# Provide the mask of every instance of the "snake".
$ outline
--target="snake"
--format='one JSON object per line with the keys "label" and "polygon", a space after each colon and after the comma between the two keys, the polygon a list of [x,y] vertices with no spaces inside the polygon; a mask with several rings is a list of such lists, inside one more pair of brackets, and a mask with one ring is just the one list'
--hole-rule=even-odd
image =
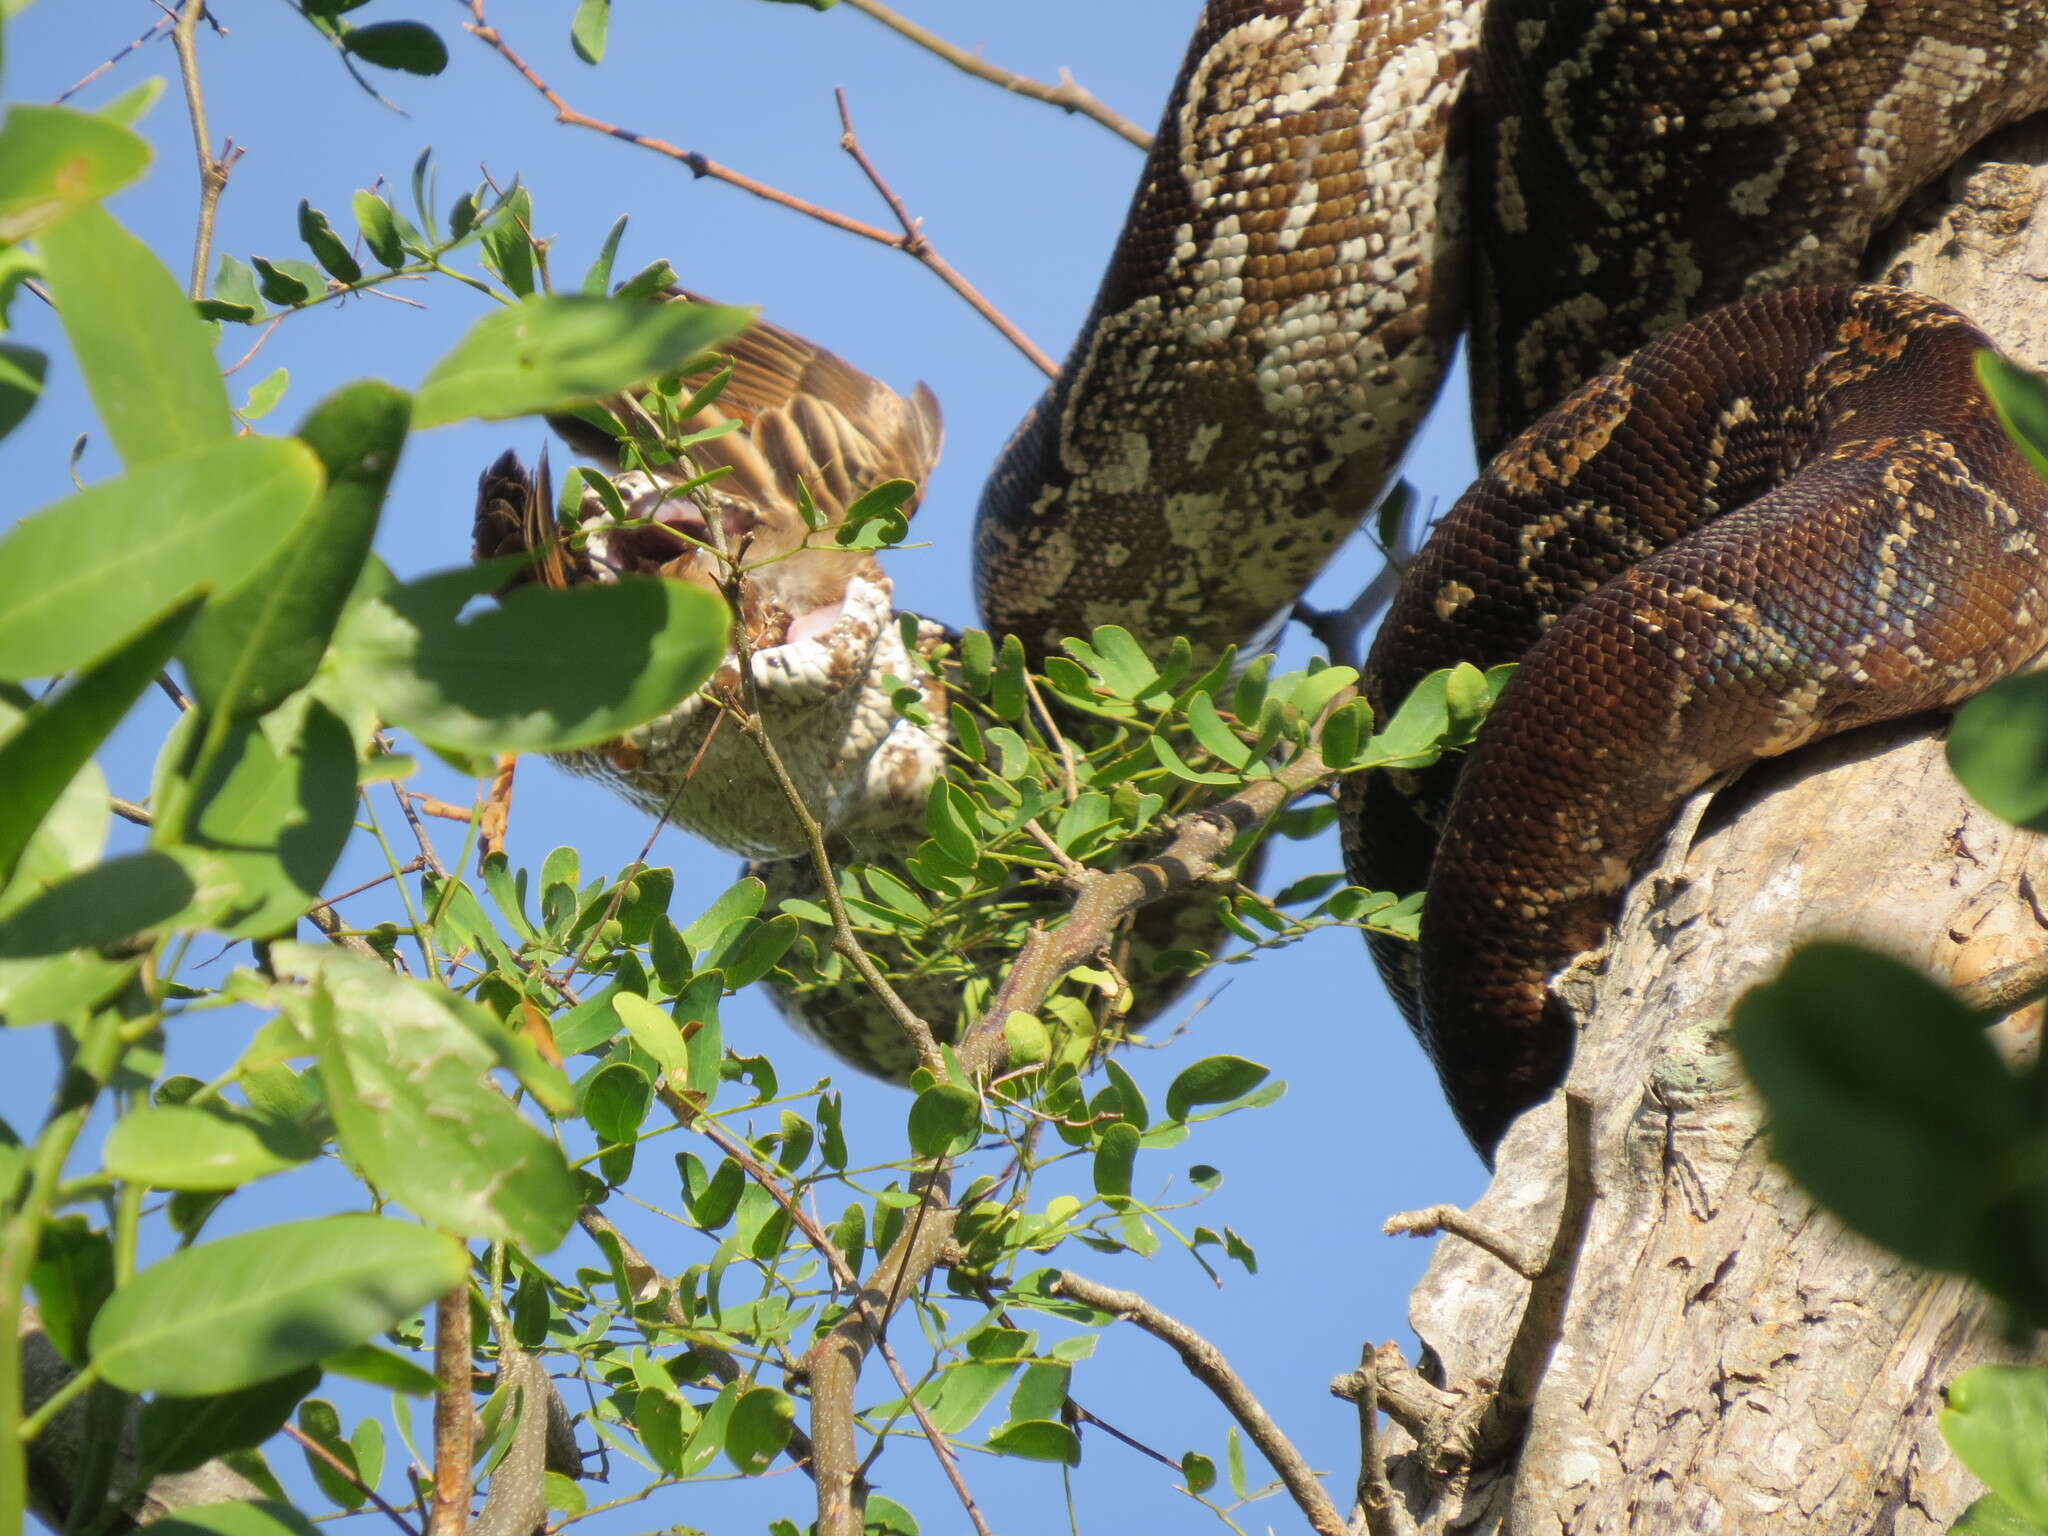
{"label": "snake", "polygon": [[[2048,104],[2048,11],[1985,0],[1209,0],[1199,18],[1097,296],[1062,370],[1001,453],[983,492],[973,549],[983,623],[1045,657],[1063,636],[1118,623],[1154,652],[1185,636],[1199,660],[1271,640],[1307,584],[1382,493],[1462,334],[1470,338],[1473,431],[1489,465],[1416,556],[1366,661],[1360,688],[1382,719],[1427,671],[1461,661],[1518,664],[1470,754],[1426,773],[1346,782],[1346,866],[1370,889],[1426,889],[1419,955],[1374,950],[1473,1143],[1489,1156],[1513,1117],[1554,1089],[1570,1056],[1571,1026],[1546,999],[1546,978],[1598,938],[1629,875],[1685,793],[1718,773],[1855,725],[1952,703],[2018,667],[2048,642],[2043,488],[2004,436],[1971,370],[1983,334],[1931,299],[1854,281],[1873,231],[1980,139]],[[836,586],[796,558],[769,568],[727,677],[857,725],[809,748],[816,787],[856,845],[903,837],[915,772],[944,753],[942,723],[919,740],[867,706],[935,630],[892,622],[885,574],[850,560]],[[735,346],[732,405],[772,473],[914,474],[937,449],[937,410],[762,322]],[[788,843],[715,802],[760,800],[741,777],[698,791],[708,710],[696,705],[572,763],[756,858],[788,859]],[[658,473],[621,481],[635,524],[729,523],[763,545],[799,535],[786,479],[690,512]],[[586,498],[584,576],[676,565]],[[478,552],[517,546],[504,531],[534,499],[523,470],[500,462],[480,487]]]}

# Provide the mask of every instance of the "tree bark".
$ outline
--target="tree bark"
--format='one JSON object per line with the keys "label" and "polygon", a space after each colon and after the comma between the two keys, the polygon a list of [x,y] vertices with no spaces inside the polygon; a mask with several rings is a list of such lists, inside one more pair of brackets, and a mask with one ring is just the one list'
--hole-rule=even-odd
{"label": "tree bark", "polygon": [[[1427,1349],[1421,1373],[1381,1370],[1381,1395],[1425,1440],[1394,1426],[1382,1441],[1397,1511],[1372,1529],[1517,1533],[1771,1533],[1775,1536],[1913,1536],[1945,1530],[1982,1491],[1943,1443],[1936,1424],[1944,1384],[1975,1363],[2043,1358],[2037,1339],[2011,1340],[1993,1303],[1960,1280],[1919,1272],[1841,1229],[1771,1165],[1759,1113],[1724,1036],[1729,1007],[1804,937],[1845,936],[1883,948],[1957,984],[2037,954],[2048,940],[2048,845],[1977,808],[1953,781],[1942,754],[1945,719],[1921,717],[1840,737],[1693,797],[1656,862],[1633,886],[1607,951],[1582,960],[1555,983],[1582,1027],[1567,1090],[1591,1103],[1593,1203],[1546,1362],[1519,1382],[1509,1358],[1531,1284],[1468,1240],[1446,1236],[1411,1300],[1411,1318]],[[2048,119],[2036,119],[1996,140],[1881,241],[1868,274],[1935,293],[1971,315],[2017,360],[2048,368],[2048,179]],[[1497,1177],[1472,1214],[1540,1255],[1556,1227],[1565,1192],[1564,1092],[1520,1120],[1500,1149]],[[1443,1466],[1435,1430],[1504,1375],[1528,1402],[1526,1436],[1492,1467]],[[2010,1045],[2026,1050],[2041,1027],[2038,1007],[1998,1026]],[[1418,1400],[1439,1410],[1435,1426],[1416,1418]]]}

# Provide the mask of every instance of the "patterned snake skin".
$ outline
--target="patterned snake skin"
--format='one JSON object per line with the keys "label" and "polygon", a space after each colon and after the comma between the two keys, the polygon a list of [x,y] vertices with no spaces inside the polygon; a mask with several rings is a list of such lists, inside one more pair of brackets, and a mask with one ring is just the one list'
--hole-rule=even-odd
{"label": "patterned snake skin", "polygon": [[1266,636],[1376,494],[1437,385],[1472,288],[1475,427],[1489,450],[1618,358],[1497,458],[1417,561],[1367,669],[1367,693],[1388,706],[1428,667],[1523,658],[1444,821],[1449,777],[1350,793],[1352,876],[1379,889],[1429,886],[1416,1025],[1481,1149],[1558,1078],[1570,1042],[1543,1014],[1544,978],[1598,932],[1613,896],[1681,793],[1721,769],[1857,723],[1957,699],[2022,661],[2048,637],[2037,539],[2048,509],[1985,412],[1968,360],[1982,339],[1953,313],[1896,291],[1801,286],[1850,282],[1873,228],[1985,133],[2048,105],[2048,10],[2030,0],[1782,0],[1746,6],[1646,0],[1210,0],[1202,15],[1107,275],[1066,369],[1005,450],[985,493],[975,547],[985,621],[1043,654],[1059,636],[1117,621],[1154,646],[1185,633],[1202,653]]}

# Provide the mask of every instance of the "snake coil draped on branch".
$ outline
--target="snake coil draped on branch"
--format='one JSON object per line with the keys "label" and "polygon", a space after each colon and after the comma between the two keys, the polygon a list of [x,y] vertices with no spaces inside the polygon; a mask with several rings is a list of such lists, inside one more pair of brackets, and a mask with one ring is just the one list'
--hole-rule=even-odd
{"label": "snake coil draped on branch", "polygon": [[[975,563],[984,622],[1043,656],[1065,635],[1116,622],[1156,652],[1185,635],[1200,657],[1263,642],[1381,490],[1469,315],[1476,433],[1494,459],[1415,562],[1368,661],[1364,689],[1383,712],[1431,667],[1522,661],[1467,764],[1345,789],[1352,877],[1376,889],[1428,887],[1420,962],[1384,943],[1379,956],[1474,1142],[1490,1150],[1514,1115],[1553,1088],[1569,1056],[1569,1027],[1546,1010],[1545,978],[1598,936],[1633,863],[1658,836],[1677,798],[1718,772],[1857,724],[1955,702],[2048,644],[2048,494],[2006,441],[1971,374],[1981,335],[1946,307],[1898,290],[1850,286],[1874,229],[1986,133],[2048,105],[2048,10],[1987,0],[1796,0],[1725,6],[1674,0],[1213,0],[1203,11],[1100,292],[1063,371],[1005,450],[983,496]],[[865,849],[911,838],[941,743],[890,712],[882,678],[908,675],[883,573],[868,558],[809,552],[766,569],[743,621],[762,705],[836,834]],[[920,478],[938,449],[937,411],[922,388],[908,400],[765,324],[740,341],[726,403],[750,432],[704,444],[699,459],[742,471],[716,489],[724,537],[802,541],[789,487],[798,473],[831,511],[879,477]],[[737,850],[779,860],[793,852],[737,742],[705,744],[706,708],[691,705],[587,761],[638,800]],[[533,544],[523,472],[502,460],[483,485],[478,552]],[[598,531],[571,556],[571,579],[649,563],[687,580],[691,559]],[[636,515],[697,522],[650,479],[628,477]]]}

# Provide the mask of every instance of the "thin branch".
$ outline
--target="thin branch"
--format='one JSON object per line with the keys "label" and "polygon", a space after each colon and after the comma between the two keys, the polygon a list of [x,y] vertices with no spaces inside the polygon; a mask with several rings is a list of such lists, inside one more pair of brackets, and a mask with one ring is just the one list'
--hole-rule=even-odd
{"label": "thin branch", "polygon": [[849,0],[853,7],[969,75],[997,85],[1007,91],[1054,105],[1069,113],[1078,113],[1099,123],[1143,151],[1149,151],[1152,137],[1074,81],[1064,67],[1057,86],[1009,71],[941,38],[875,0]]}
{"label": "thin branch", "polygon": [[1956,989],[1957,998],[1970,1010],[2002,1018],[2048,995],[2048,950],[2032,958],[1993,970]]}
{"label": "thin branch", "polygon": [[555,110],[556,122],[596,132],[641,147],[683,165],[699,178],[711,178],[842,231],[914,256],[1045,371],[1057,371],[978,290],[932,250],[929,242],[913,230],[894,235],[879,227],[823,207],[739,172],[696,151],[686,150],[666,140],[636,132],[577,110],[548,85],[485,19],[484,0],[466,0],[473,20],[464,24],[465,29],[496,52]]}
{"label": "thin branch", "polygon": [[1323,1536],[1347,1536],[1347,1525],[1310,1467],[1214,1345],[1134,1292],[1117,1290],[1062,1270],[1050,1284],[1050,1291],[1131,1322],[1175,1350],[1190,1373],[1217,1397],[1280,1477],[1312,1528]]}
{"label": "thin branch", "polygon": [[358,935],[347,933],[337,914],[323,902],[310,908],[303,914],[333,944],[381,965],[385,963],[384,957],[370,944]]}
{"label": "thin branch", "polygon": [[731,634],[745,706],[743,712],[720,700],[736,727],[755,744],[783,796],[805,840],[815,873],[834,925],[833,949],[844,957],[914,1045],[921,1063],[941,1077],[946,1071],[944,1056],[930,1027],[897,993],[859,942],[843,900],[824,839],[823,828],[808,807],[763,723],[757,682],[753,675],[751,646],[744,626],[740,566],[736,560],[728,572],[725,595],[735,617]]}
{"label": "thin branch", "polygon": [[1441,1204],[1422,1209],[1398,1213],[1386,1219],[1381,1230],[1388,1236],[1428,1237],[1448,1233],[1459,1237],[1498,1259],[1525,1280],[1535,1280],[1543,1271],[1547,1257],[1516,1237],[1498,1230],[1454,1205]]}
{"label": "thin branch", "polygon": [[995,1536],[981,1513],[960,1469],[957,1454],[944,1434],[935,1423],[885,1338],[877,1338],[876,1347],[931,1447],[949,1484],[953,1489],[977,1536]]}
{"label": "thin branch", "polygon": [[195,302],[204,297],[218,203],[232,168],[243,152],[227,140],[221,157],[213,156],[196,53],[196,28],[206,12],[206,0],[183,0],[172,33],[193,133],[200,180],[200,199],[196,223],[193,268],[188,293]]}
{"label": "thin branch", "polygon": [[[392,785],[394,796],[415,837],[421,855],[426,861],[427,867],[437,880],[446,881],[448,872],[431,842],[420,818],[414,808],[410,794],[395,780]],[[467,821],[469,817],[465,816],[459,819]]]}
{"label": "thin branch", "polygon": [[62,104],[101,76],[129,54],[151,41],[176,21],[176,14],[167,12],[142,34],[120,49],[56,97],[52,104]]}
{"label": "thin branch", "polygon": [[834,91],[842,128],[840,143],[895,215],[904,235],[898,247],[926,266],[975,306],[992,325],[1050,378],[1058,376],[1059,365],[992,305],[985,305],[974,291],[933,247],[922,231],[921,221],[912,219],[903,203],[864,152],[852,124],[843,87]]}
{"label": "thin branch", "polygon": [[408,1536],[419,1536],[418,1529],[361,1477],[358,1472],[295,1425],[287,1422],[282,1427],[284,1433],[298,1443],[307,1454],[316,1457],[353,1486],[365,1494],[370,1502]]}
{"label": "thin branch", "polygon": [[113,813],[134,824],[146,827],[153,825],[153,817],[147,808],[134,802],[110,796],[109,806]]}
{"label": "thin branch", "polygon": [[167,672],[160,671],[156,676],[155,680],[159,688],[174,704],[182,712],[188,712],[192,707],[190,701]]}

